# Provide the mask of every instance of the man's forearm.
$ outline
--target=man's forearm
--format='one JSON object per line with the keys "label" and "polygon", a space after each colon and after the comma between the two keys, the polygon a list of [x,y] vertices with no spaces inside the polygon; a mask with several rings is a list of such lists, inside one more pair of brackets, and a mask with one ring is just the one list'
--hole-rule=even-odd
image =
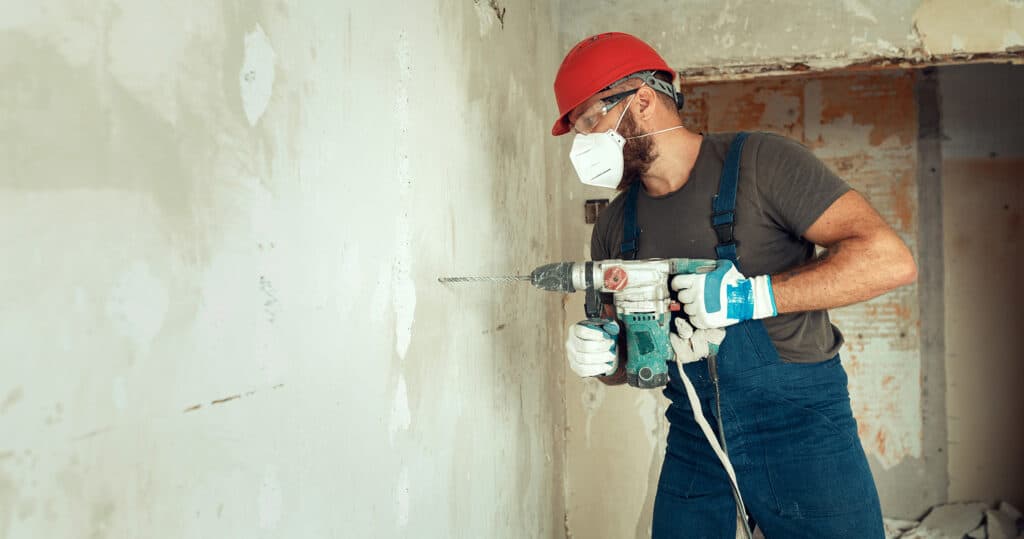
{"label": "man's forearm", "polygon": [[770,276],[778,313],[796,312],[831,309],[868,300],[896,288],[913,282],[916,278],[916,266],[909,251],[897,235],[889,232],[881,232],[871,237],[846,239],[832,246],[820,257],[802,266]]}

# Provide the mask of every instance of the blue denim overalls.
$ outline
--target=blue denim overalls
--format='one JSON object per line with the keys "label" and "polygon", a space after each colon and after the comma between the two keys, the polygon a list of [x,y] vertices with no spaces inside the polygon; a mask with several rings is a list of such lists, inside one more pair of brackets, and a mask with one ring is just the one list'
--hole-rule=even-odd
{"label": "blue denim overalls", "polygon": [[[768,539],[883,539],[884,533],[878,495],[858,435],[847,392],[847,377],[838,356],[820,363],[788,363],[781,360],[761,320],[751,320],[728,327],[718,354],[718,373],[727,452],[735,470],[746,509]],[[670,424],[667,447],[654,505],[653,538],[732,539],[736,536],[736,507],[727,474],[696,423],[675,363],[669,362],[670,383],[663,392],[672,402],[666,414]],[[741,132],[731,144],[713,206],[712,224],[719,238],[718,257],[738,264],[732,231],[741,153],[746,134]],[[706,359],[683,366],[697,392],[705,416],[718,435],[714,390]],[[636,198],[639,185],[637,181],[627,193],[622,258],[635,258],[639,232],[636,225]]]}

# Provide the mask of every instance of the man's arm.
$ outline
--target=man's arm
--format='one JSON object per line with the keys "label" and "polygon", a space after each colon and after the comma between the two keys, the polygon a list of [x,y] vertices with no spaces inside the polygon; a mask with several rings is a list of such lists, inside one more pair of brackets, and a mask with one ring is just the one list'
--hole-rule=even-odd
{"label": "man's arm", "polygon": [[848,191],[834,202],[805,232],[804,238],[827,249],[822,256],[802,266],[771,276],[771,284],[778,313],[822,310],[844,306],[870,299],[916,280],[917,267],[908,248],[893,230],[858,192]]}

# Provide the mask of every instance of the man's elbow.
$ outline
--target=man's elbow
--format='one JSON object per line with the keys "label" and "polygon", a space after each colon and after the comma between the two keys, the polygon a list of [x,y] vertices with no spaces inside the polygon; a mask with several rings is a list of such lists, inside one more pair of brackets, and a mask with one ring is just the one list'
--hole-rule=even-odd
{"label": "man's elbow", "polygon": [[918,276],[918,267],[909,249],[900,240],[899,245],[899,253],[892,262],[893,266],[890,273],[894,282],[893,288],[897,288],[915,283]]}

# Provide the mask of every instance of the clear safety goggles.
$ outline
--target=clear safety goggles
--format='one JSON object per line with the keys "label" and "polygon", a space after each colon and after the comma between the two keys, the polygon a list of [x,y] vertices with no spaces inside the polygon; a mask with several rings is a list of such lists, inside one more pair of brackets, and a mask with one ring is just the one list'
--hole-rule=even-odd
{"label": "clear safety goggles", "polygon": [[583,134],[591,134],[604,116],[620,102],[624,99],[636,93],[640,87],[629,90],[604,97],[597,101],[586,110],[572,123],[571,127],[576,133]]}
{"label": "clear safety goggles", "polygon": [[[623,99],[637,92],[640,87],[605,97],[596,102],[579,116],[576,121],[571,124],[571,129],[580,134],[590,134],[605,115],[617,104]],[[668,96],[676,103],[677,108],[681,110],[683,105],[682,95],[677,92],[671,82],[663,81],[656,76],[657,71],[641,71],[627,76],[612,83],[605,90],[609,90],[630,79],[638,79],[651,88]]]}

